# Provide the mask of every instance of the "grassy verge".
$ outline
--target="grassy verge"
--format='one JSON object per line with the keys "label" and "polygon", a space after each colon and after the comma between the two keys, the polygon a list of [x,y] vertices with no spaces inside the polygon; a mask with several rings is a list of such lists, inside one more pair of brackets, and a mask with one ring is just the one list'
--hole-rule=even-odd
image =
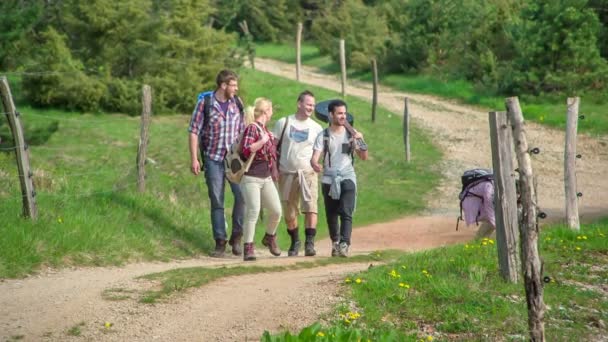
{"label": "grassy verge", "polygon": [[[39,216],[37,222],[21,218],[21,197],[11,138],[7,125],[0,126],[0,182],[5,185],[0,190],[0,278],[25,276],[42,266],[89,265],[106,265],[138,260],[161,260],[194,256],[208,252],[214,244],[211,234],[207,190],[202,177],[194,177],[189,171],[189,158],[186,141],[189,115],[154,116],[151,126],[147,167],[146,191],[143,195],[136,191],[137,172],[135,164],[141,119],[121,114],[104,115],[37,109],[20,105],[36,187]],[[440,154],[421,130],[413,130],[412,163],[404,163],[402,144],[394,143],[402,138],[400,118],[381,109],[375,124],[371,124],[368,113],[370,104],[349,97],[349,105],[354,113],[358,113],[356,125],[366,136],[370,149],[370,161],[356,163],[359,186],[358,207],[354,222],[356,226],[387,220],[422,210],[424,197],[438,182],[437,164]],[[304,89],[302,85],[270,75],[249,70],[242,70],[241,93],[249,105],[258,96],[268,96],[275,104],[275,120],[295,111],[297,94]],[[337,93],[311,87],[319,100],[337,97]],[[289,241],[282,222],[279,228],[279,243],[285,251]],[[319,238],[327,236],[324,214],[320,209]],[[232,195],[226,194],[227,221],[231,222]],[[260,242],[264,223],[257,228],[256,241]]]}
{"label": "grassy verge", "polygon": [[[503,340],[507,341],[528,340],[526,299],[523,285],[505,283],[498,275],[495,244],[493,240],[484,239],[470,244],[442,248],[403,256],[393,263],[373,268],[366,272],[350,276],[344,280],[344,285],[352,300],[342,305],[327,325],[315,324],[294,335],[288,332],[274,336],[266,333],[262,341],[356,341],[360,340],[385,341],[399,341],[463,340],[486,341]],[[608,219],[595,224],[585,225],[580,232],[574,232],[560,225],[542,231],[540,241],[541,255],[544,262],[544,299],[547,309],[544,322],[547,340],[567,341],[576,336],[576,340],[601,340],[608,335],[605,323],[608,318]]]}
{"label": "grassy verge", "polygon": [[359,255],[349,258],[316,258],[312,261],[300,262],[290,265],[266,267],[261,267],[254,264],[248,264],[245,266],[238,266],[215,268],[196,267],[176,269],[170,271],[152,274],[141,277],[142,278],[159,282],[160,286],[160,290],[151,290],[144,293],[140,300],[142,303],[154,303],[164,299],[174,294],[190,288],[199,287],[217,279],[230,276],[236,276],[246,274],[254,274],[261,273],[278,272],[303,269],[326,266],[332,264],[357,263],[364,263],[372,261],[381,262],[395,259],[401,253],[394,251],[383,251],[365,255]]}
{"label": "grassy verge", "polygon": [[[381,83],[399,90],[416,93],[430,94],[458,100],[468,104],[481,106],[490,110],[504,110],[504,97],[496,96],[480,89],[468,81],[459,79],[440,79],[431,75],[423,75],[390,74],[380,76]],[[535,97],[519,94],[522,110],[526,119],[558,128],[565,128],[566,113],[567,109],[565,97]],[[608,103],[598,103],[594,94],[581,94],[581,103],[579,112],[585,116],[585,120],[579,120],[579,132],[602,135],[608,134]],[[325,73],[340,73],[339,66],[327,56],[323,56],[315,46],[305,43],[302,47],[302,64],[318,68]],[[259,57],[276,59],[288,63],[296,63],[295,48],[289,44],[259,43],[256,46],[256,55]],[[372,80],[371,72],[351,72],[348,77],[368,82]]]}

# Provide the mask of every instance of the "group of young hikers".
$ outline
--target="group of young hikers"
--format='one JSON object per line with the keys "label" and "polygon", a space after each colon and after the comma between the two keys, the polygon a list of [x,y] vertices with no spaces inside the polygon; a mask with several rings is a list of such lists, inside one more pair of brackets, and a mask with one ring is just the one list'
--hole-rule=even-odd
{"label": "group of young hikers", "polygon": [[[272,130],[268,128],[273,115],[272,101],[267,98],[257,98],[252,105],[245,107],[238,96],[238,76],[231,70],[221,70],[216,77],[217,87],[213,93],[199,97],[189,125],[189,145],[192,173],[197,176],[203,170],[210,200],[211,224],[216,245],[210,256],[215,257],[224,257],[227,243],[233,253],[247,261],[256,260],[254,244],[255,227],[262,207],[266,209],[266,232],[262,241],[272,255],[278,256],[282,253],[277,244],[276,236],[277,228],[283,214],[291,241],[287,256],[297,256],[301,250],[300,231],[298,224],[298,215],[304,213],[304,256],[316,256],[315,241],[317,226],[318,181],[321,173],[321,192],[323,196],[329,234],[332,241],[331,256],[348,257],[351,243],[352,221],[356,202],[357,184],[353,160],[355,155],[363,160],[367,159],[369,152],[354,141],[363,139],[361,132],[350,133],[345,127],[347,123],[347,104],[341,100],[331,101],[328,106],[329,127],[324,129],[311,118],[315,108],[315,98],[312,92],[306,90],[297,95],[297,113],[282,118],[276,122]],[[239,183],[228,181],[225,177],[224,159],[234,142],[240,144],[241,158],[245,161],[253,155],[252,162]],[[234,194],[234,204],[232,212],[232,233],[228,239],[224,211],[224,196],[226,181]]]}

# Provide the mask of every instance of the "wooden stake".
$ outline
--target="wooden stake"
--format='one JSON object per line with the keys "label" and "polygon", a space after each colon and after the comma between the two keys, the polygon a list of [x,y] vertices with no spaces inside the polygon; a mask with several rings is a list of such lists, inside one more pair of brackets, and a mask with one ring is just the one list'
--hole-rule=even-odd
{"label": "wooden stake", "polygon": [[301,59],[301,38],[303,26],[301,22],[300,21],[297,25],[296,40],[296,81],[300,81]]}
{"label": "wooden stake", "polygon": [[406,162],[410,163],[410,142],[409,131],[410,121],[408,103],[408,99],[406,96],[404,99],[404,104],[403,127],[403,138],[405,149],[405,156]]}
{"label": "wooden stake", "polygon": [[580,230],[577,192],[576,163],[576,152],[577,130],[579,106],[579,98],[567,98],[567,113],[566,134],[565,145],[564,168],[565,197],[566,215],[566,219],[569,227],[574,230]]}
{"label": "wooden stake", "polygon": [[344,39],[340,39],[339,45],[340,53],[341,76],[341,93],[343,100],[346,96],[346,71],[345,50],[345,43]]}
{"label": "wooden stake", "polygon": [[373,124],[375,122],[377,106],[378,86],[378,77],[377,64],[376,59],[372,59],[371,62],[372,69],[373,75],[373,86],[372,107],[372,120]]}
{"label": "wooden stake", "polygon": [[145,84],[142,89],[142,108],[141,121],[140,138],[139,142],[137,160],[138,178],[137,182],[138,186],[138,191],[142,193],[145,192],[145,164],[148,141],[151,112],[151,87]]}
{"label": "wooden stake", "polygon": [[524,280],[528,311],[528,324],[531,341],[538,342],[545,341],[544,326],[544,317],[545,307],[543,299],[542,267],[538,247],[537,203],[534,202],[536,198],[532,168],[525,131],[524,118],[517,97],[506,98],[506,104],[510,121],[513,126],[513,135],[519,171],[520,189],[520,196],[522,204],[521,232],[522,240],[522,256]]}
{"label": "wooden stake", "polygon": [[513,140],[506,112],[489,112],[490,135],[494,175],[495,195],[496,238],[498,255],[499,269],[501,275],[507,282],[518,283],[521,266],[519,256],[519,238],[517,208],[517,198],[515,184],[516,179],[512,159]]}
{"label": "wooden stake", "polygon": [[35,192],[33,180],[33,173],[31,170],[28,147],[25,142],[20,116],[15,107],[9,85],[7,80],[4,76],[0,78],[0,90],[4,111],[7,115],[9,125],[12,133],[15,149],[15,153],[17,164],[21,188],[23,207],[22,213],[24,217],[28,217],[33,220],[37,220],[37,207],[35,197]]}

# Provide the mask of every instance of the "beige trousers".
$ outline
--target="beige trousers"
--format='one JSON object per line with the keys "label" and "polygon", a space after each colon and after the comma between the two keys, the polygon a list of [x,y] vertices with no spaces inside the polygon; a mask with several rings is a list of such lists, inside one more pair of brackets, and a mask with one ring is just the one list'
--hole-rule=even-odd
{"label": "beige trousers", "polygon": [[261,206],[268,210],[268,214],[266,232],[268,234],[274,235],[281,218],[281,204],[278,192],[274,183],[271,177],[263,178],[253,177],[244,175],[241,181],[240,186],[245,204],[245,212],[243,226],[243,236],[245,244],[253,242],[255,234],[255,229]]}

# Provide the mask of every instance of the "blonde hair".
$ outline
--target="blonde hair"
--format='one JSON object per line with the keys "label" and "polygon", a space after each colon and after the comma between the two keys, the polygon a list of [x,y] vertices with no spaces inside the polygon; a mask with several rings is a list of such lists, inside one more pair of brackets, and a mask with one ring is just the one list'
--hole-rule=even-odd
{"label": "blonde hair", "polygon": [[255,99],[253,106],[248,106],[245,110],[245,120],[246,124],[252,123],[256,119],[263,115],[265,111],[272,107],[272,103],[269,99],[262,97]]}

